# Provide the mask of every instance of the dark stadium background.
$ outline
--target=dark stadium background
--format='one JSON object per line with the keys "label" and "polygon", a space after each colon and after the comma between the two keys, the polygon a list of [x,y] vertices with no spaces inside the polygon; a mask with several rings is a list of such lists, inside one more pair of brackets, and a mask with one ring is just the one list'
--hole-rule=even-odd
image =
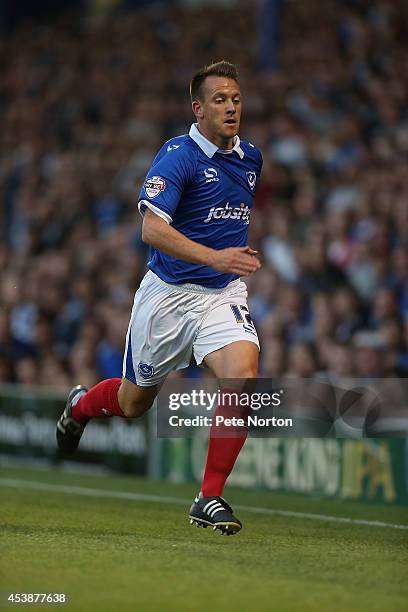
{"label": "dark stadium background", "polygon": [[262,252],[264,268],[248,280],[251,312],[262,340],[261,375],[274,377],[287,373],[303,376],[325,371],[337,376],[380,377],[405,375],[408,367],[408,204],[407,169],[408,135],[407,79],[401,78],[407,67],[407,4],[402,1],[334,1],[322,2],[169,2],[2,2],[0,107],[2,117],[0,235],[0,381],[66,387],[79,381],[90,386],[103,377],[120,376],[123,345],[133,294],[144,272],[146,250],[140,239],[140,221],[136,208],[138,191],[151,158],[164,139],[187,131],[192,118],[187,95],[188,79],[197,66],[223,57],[238,63],[245,97],[242,134],[262,148],[265,163],[253,214],[250,244]]}

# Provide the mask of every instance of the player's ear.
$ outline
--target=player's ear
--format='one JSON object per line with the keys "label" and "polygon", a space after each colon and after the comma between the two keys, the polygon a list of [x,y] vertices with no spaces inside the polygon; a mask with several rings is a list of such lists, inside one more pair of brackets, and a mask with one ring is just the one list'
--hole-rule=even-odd
{"label": "player's ear", "polygon": [[204,114],[202,105],[200,101],[196,99],[192,101],[192,108],[193,112],[197,119],[202,119],[204,118]]}

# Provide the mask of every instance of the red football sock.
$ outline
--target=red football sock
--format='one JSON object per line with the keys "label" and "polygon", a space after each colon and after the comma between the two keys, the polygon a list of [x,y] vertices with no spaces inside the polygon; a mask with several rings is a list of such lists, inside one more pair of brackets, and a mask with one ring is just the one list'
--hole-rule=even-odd
{"label": "red football sock", "polygon": [[221,496],[226,481],[245,442],[248,432],[247,426],[227,426],[222,424],[216,425],[216,417],[221,415],[226,418],[230,418],[234,416],[238,418],[245,418],[247,414],[247,410],[243,410],[238,407],[221,405],[217,407],[213,415],[213,419],[210,431],[207,459],[206,466],[201,491],[204,496]]}
{"label": "red football sock", "polygon": [[72,408],[72,417],[78,422],[82,424],[86,423],[91,418],[99,417],[116,416],[125,417],[119,405],[118,396],[118,391],[122,380],[118,378],[113,378],[102,381],[91,389],[83,396],[79,400],[76,405]]}

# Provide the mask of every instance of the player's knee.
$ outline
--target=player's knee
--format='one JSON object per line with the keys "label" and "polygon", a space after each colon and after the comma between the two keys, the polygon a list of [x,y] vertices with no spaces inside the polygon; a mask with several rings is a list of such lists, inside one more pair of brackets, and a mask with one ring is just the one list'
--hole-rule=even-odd
{"label": "player's knee", "polygon": [[258,369],[257,364],[247,364],[249,365],[241,364],[233,364],[229,365],[224,365],[221,376],[219,375],[220,378],[233,379],[252,379],[257,377],[258,373]]}
{"label": "player's knee", "polygon": [[239,362],[230,362],[227,367],[228,373],[228,378],[247,379],[257,378],[258,372],[258,359],[249,358],[243,359]]}
{"label": "player's knee", "polygon": [[250,379],[255,378],[257,377],[258,369],[256,365],[251,365],[244,367],[239,369],[239,373],[237,373],[236,378],[245,379]]}

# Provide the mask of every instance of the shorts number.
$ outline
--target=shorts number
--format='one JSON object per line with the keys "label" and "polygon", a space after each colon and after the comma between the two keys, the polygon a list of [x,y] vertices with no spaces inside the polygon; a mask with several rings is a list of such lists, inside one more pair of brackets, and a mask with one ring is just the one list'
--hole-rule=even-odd
{"label": "shorts number", "polygon": [[233,313],[237,323],[243,324],[246,321],[247,324],[253,326],[253,322],[249,313],[249,311],[247,307],[242,305],[239,306],[235,304],[230,304],[231,309]]}

